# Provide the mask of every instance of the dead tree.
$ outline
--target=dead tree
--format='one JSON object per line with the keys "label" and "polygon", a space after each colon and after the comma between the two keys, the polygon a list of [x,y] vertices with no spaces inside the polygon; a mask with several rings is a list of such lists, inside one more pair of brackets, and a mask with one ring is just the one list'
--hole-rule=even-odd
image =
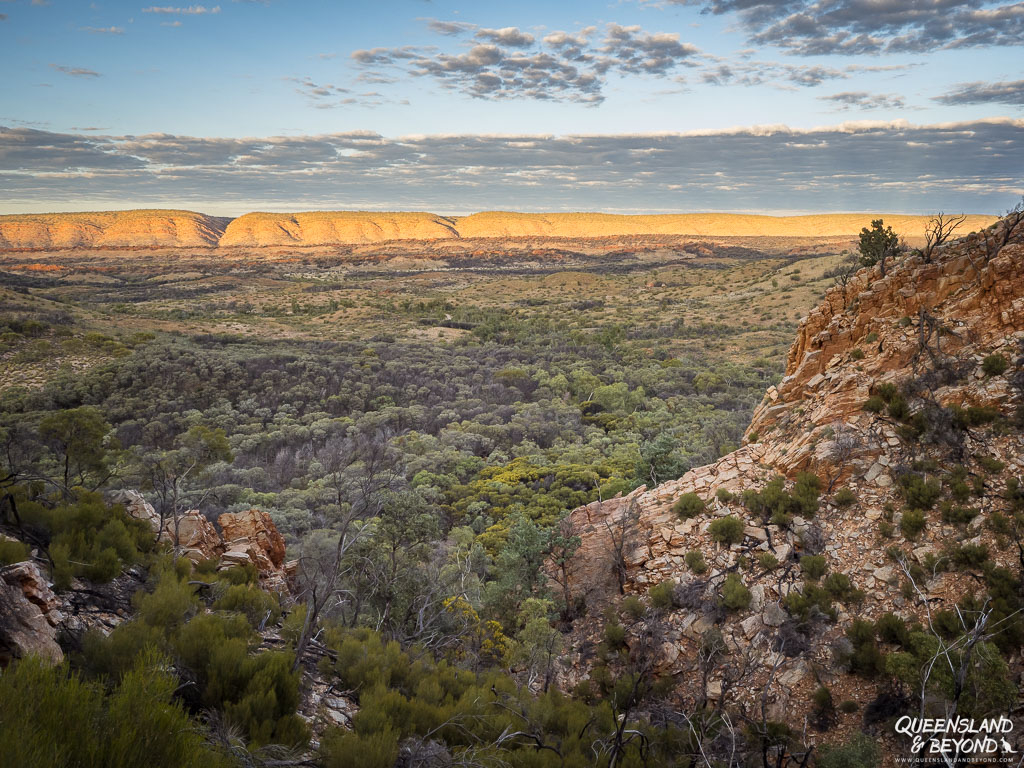
{"label": "dead tree", "polygon": [[966,220],[966,215],[962,214],[958,216],[948,216],[941,211],[929,220],[925,230],[925,247],[922,253],[924,260],[930,263],[935,249],[947,242],[952,235]]}
{"label": "dead tree", "polygon": [[609,516],[605,518],[604,524],[609,536],[610,542],[611,567],[617,581],[619,594],[625,594],[625,586],[627,574],[627,553],[631,552],[636,544],[637,531],[640,514],[640,508],[636,501],[631,499],[618,517],[612,521]]}

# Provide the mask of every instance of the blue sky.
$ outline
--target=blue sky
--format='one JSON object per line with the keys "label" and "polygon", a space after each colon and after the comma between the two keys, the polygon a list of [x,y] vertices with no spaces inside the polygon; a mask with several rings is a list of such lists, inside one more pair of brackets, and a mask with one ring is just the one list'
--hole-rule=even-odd
{"label": "blue sky", "polygon": [[0,0],[0,212],[173,204],[232,215],[248,208],[427,208],[447,213],[481,208],[643,210],[761,210],[781,213],[870,207],[913,212],[943,208],[987,211],[1009,207],[1024,190],[1024,48],[1024,4],[975,0],[646,0],[494,3],[405,0],[359,3],[306,0],[222,0],[218,3],[73,2],[69,0]]}

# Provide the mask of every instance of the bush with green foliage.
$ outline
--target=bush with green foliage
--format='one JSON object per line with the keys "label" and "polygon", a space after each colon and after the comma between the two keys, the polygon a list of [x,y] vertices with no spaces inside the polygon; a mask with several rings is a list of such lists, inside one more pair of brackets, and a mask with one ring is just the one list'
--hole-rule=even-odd
{"label": "bush with green foliage", "polygon": [[23,524],[40,526],[51,535],[49,551],[53,564],[52,578],[57,589],[67,589],[74,577],[78,576],[99,582],[106,582],[119,575],[123,567],[140,562],[156,547],[155,538],[148,523],[132,518],[121,505],[107,506],[99,493],[81,492],[75,500],[52,506],[40,500],[20,499],[18,506]]}
{"label": "bush with green foliage", "polygon": [[752,594],[748,588],[744,585],[739,574],[734,573],[730,573],[724,581],[721,587],[721,604],[727,609],[731,611],[738,611],[743,610],[749,607],[752,599]]}
{"label": "bush with green foliage", "polygon": [[727,545],[737,544],[743,541],[745,526],[741,519],[733,515],[729,515],[724,517],[718,518],[711,522],[709,528],[709,532],[713,540],[720,544]]}
{"label": "bush with green foliage", "polygon": [[840,508],[845,508],[857,502],[857,496],[849,487],[842,487],[833,495],[833,503]]}
{"label": "bush with green foliage", "polygon": [[801,472],[797,476],[791,491],[785,491],[785,479],[778,475],[770,481],[759,491],[749,489],[743,492],[742,498],[745,506],[753,513],[776,525],[787,526],[795,514],[809,519],[815,515],[819,507],[819,496],[821,488],[821,480],[812,473]]}
{"label": "bush with green foliage", "polygon": [[898,485],[908,508],[916,510],[930,510],[942,494],[941,484],[934,478],[928,478],[913,472],[908,472],[898,476]]}
{"label": "bush with green foliage", "polygon": [[908,539],[916,539],[925,529],[927,525],[927,519],[925,513],[919,509],[915,508],[909,508],[902,513],[900,521],[900,528],[902,535]]}
{"label": "bush with green foliage", "polygon": [[982,370],[987,377],[1002,375],[1007,369],[1009,364],[1006,358],[1001,354],[995,353],[985,357],[982,362]]}
{"label": "bush with green foliage", "polygon": [[708,569],[705,559],[701,551],[693,550],[686,553],[684,557],[685,562],[688,568],[696,574],[704,574]]}
{"label": "bush with green foliage", "polygon": [[687,520],[698,516],[706,511],[706,503],[698,494],[690,492],[681,495],[673,505],[673,510],[682,520]]}
{"label": "bush with green foliage", "polygon": [[212,605],[213,610],[243,613],[255,629],[267,624],[276,624],[281,615],[281,608],[278,598],[273,594],[257,587],[245,584],[237,584],[229,587]]}
{"label": "bush with green foliage", "polygon": [[659,611],[667,610],[673,607],[673,595],[677,585],[674,580],[667,580],[651,587],[648,594],[652,607]]}
{"label": "bush with green foliage", "polygon": [[828,565],[826,558],[822,555],[807,555],[800,558],[800,564],[804,577],[813,581],[818,581],[826,572]]}
{"label": "bush with green foliage", "polygon": [[50,667],[31,657],[14,663],[0,677],[0,763],[21,768],[136,768],[143,765],[155,768],[227,768],[235,763],[206,740],[202,725],[188,716],[174,696],[180,681],[167,671],[169,661],[152,652],[143,652],[109,690],[62,666]]}
{"label": "bush with green foliage", "polygon": [[879,768],[882,760],[882,754],[881,749],[877,741],[866,733],[857,732],[846,742],[839,745],[823,745],[820,749],[816,762],[817,768]]}
{"label": "bush with green foliage", "polygon": [[0,539],[0,566],[21,562],[27,560],[30,556],[30,550],[28,546],[22,542],[11,539]]}

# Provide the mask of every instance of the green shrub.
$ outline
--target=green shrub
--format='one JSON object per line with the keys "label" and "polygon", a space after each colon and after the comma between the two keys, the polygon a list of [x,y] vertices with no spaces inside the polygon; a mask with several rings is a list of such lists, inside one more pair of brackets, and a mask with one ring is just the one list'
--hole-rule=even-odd
{"label": "green shrub", "polygon": [[871,395],[864,403],[862,407],[863,410],[871,413],[880,414],[886,407],[886,403],[882,398],[876,395]]}
{"label": "green shrub", "polygon": [[954,404],[949,409],[954,427],[961,430],[965,430],[991,423],[1000,416],[998,409],[988,406],[969,406],[965,408]]}
{"label": "green shrub", "polygon": [[709,527],[709,531],[713,540],[721,544],[726,545],[738,544],[743,541],[745,525],[741,519],[735,516],[729,515],[712,521]]}
{"label": "green shrub", "polygon": [[620,606],[621,610],[630,620],[635,621],[639,620],[645,615],[647,610],[642,600],[635,595],[628,595],[622,599]]}
{"label": "green shrub", "polygon": [[1001,461],[992,457],[982,454],[978,454],[975,458],[978,463],[987,473],[994,474],[998,474],[1004,470],[1006,465]]}
{"label": "green shrub", "polygon": [[949,501],[941,503],[940,508],[943,522],[960,525],[964,525],[970,523],[979,514],[980,510],[976,508],[956,505]]}
{"label": "green shrub", "polygon": [[855,348],[850,352],[851,359],[859,361],[865,359],[865,354],[863,350],[859,348]]}
{"label": "green shrub", "polygon": [[275,624],[281,616],[281,610],[279,602],[276,596],[257,587],[250,586],[246,584],[234,584],[227,589],[223,596],[216,600],[212,606],[214,610],[243,613],[254,628],[269,624]]}
{"label": "green shrub", "polygon": [[853,714],[859,710],[859,706],[856,701],[847,699],[840,703],[838,708],[841,713],[848,714]]}
{"label": "green shrub", "polygon": [[985,375],[990,377],[1003,374],[1007,370],[1008,364],[1008,360],[1002,355],[997,353],[986,356],[983,360],[982,365],[982,369]]}
{"label": "green shrub", "polygon": [[0,566],[21,562],[30,558],[30,548],[22,542],[16,540],[0,539]]}
{"label": "green shrub", "polygon": [[902,535],[908,539],[915,539],[926,528],[927,522],[924,512],[919,509],[911,508],[903,512],[900,522],[900,528]]}
{"label": "green shrub", "polygon": [[867,343],[872,343],[878,340],[878,336],[877,332],[872,331],[866,335],[864,341]]}
{"label": "green shrub", "polygon": [[729,491],[723,488],[719,488],[716,492],[716,497],[720,502],[724,504],[728,503],[732,501],[736,498],[736,495]]}
{"label": "green shrub", "polygon": [[881,641],[886,643],[904,646],[909,642],[910,633],[905,621],[899,617],[891,613],[886,613],[879,617],[875,625],[876,634]]}
{"label": "green shrub", "polygon": [[699,551],[694,550],[686,553],[684,558],[687,566],[696,574],[702,574],[706,572],[708,568],[702,553]]}
{"label": "green shrub", "polygon": [[892,538],[895,530],[893,523],[884,519],[880,519],[878,523],[878,534],[884,538]]}
{"label": "green shrub", "polygon": [[804,577],[813,581],[818,581],[825,573],[827,569],[827,561],[825,557],[820,554],[815,556],[805,556],[801,557],[800,564]]}
{"label": "green shrub", "polygon": [[989,559],[989,552],[988,547],[983,544],[979,544],[965,543],[953,551],[952,558],[953,562],[959,567],[964,569],[979,568]]}
{"label": "green shrub", "polygon": [[742,610],[748,608],[752,599],[752,595],[750,591],[743,583],[740,576],[735,573],[731,573],[726,577],[721,589],[721,601],[723,606],[729,610],[734,611]]}
{"label": "green shrub", "polygon": [[852,490],[847,487],[842,487],[834,494],[833,503],[840,508],[844,508],[854,504],[857,500],[857,496]]}
{"label": "green shrub", "polygon": [[759,565],[767,570],[773,570],[779,566],[779,562],[776,556],[769,552],[762,552],[757,557]]}
{"label": "green shrub", "polygon": [[846,743],[839,745],[822,745],[816,763],[819,768],[878,768],[881,764],[881,750],[877,742],[865,733],[856,733]]}
{"label": "green shrub", "polygon": [[648,594],[652,607],[658,610],[665,610],[670,609],[673,605],[673,594],[676,586],[676,582],[672,580],[667,580],[651,587]]}
{"label": "green shrub", "polygon": [[106,768],[134,768],[145,765],[155,768],[226,768],[233,763],[204,739],[201,725],[190,719],[173,697],[179,681],[167,672],[168,661],[152,653],[143,654],[108,693],[102,685],[85,681],[65,666],[49,667],[32,657],[15,663],[0,676],[0,753],[3,764],[23,768],[75,768],[79,766],[102,766]]}
{"label": "green shrub", "polygon": [[614,651],[623,648],[625,644],[626,632],[625,628],[619,622],[611,621],[606,624],[603,633],[603,641],[607,648]]}
{"label": "green shrub", "polygon": [[843,573],[832,573],[827,576],[822,583],[822,587],[827,591],[829,595],[835,599],[845,603],[862,600],[864,596],[860,590],[855,589],[849,576]]}
{"label": "green shrub", "polygon": [[914,473],[906,473],[899,477],[899,487],[906,503],[909,508],[917,510],[928,510],[932,508],[942,493],[941,485],[935,478],[926,479],[922,476]]}
{"label": "green shrub", "polygon": [[853,645],[853,651],[850,658],[850,668],[852,672],[869,678],[874,677],[884,671],[884,658],[877,644],[874,625],[867,620],[855,619],[845,633]]}
{"label": "green shrub", "polygon": [[706,511],[706,504],[703,499],[695,493],[685,493],[680,496],[673,506],[673,510],[681,519],[686,520],[696,517]]}

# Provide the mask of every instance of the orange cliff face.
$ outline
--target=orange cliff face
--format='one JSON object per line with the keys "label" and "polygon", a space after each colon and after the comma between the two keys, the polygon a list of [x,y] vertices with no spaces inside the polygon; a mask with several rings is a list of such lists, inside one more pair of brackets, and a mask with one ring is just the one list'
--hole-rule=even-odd
{"label": "orange cliff face", "polygon": [[227,220],[198,213],[180,210],[133,210],[129,211],[15,215],[0,216],[0,249],[135,248],[194,247],[214,247],[218,244]]}
{"label": "orange cliff face", "polygon": [[[902,237],[914,240],[922,237],[930,217],[875,214],[824,214],[782,217],[761,215],[710,213],[648,215],[627,215],[592,213],[565,213],[529,214],[493,211],[479,213],[456,219],[455,224],[461,237],[468,238],[545,236],[574,238],[637,235],[673,235],[763,237],[826,237],[855,236],[874,219],[881,218]],[[970,215],[961,226],[961,232],[988,226],[995,221],[995,217]]]}
{"label": "orange cliff face", "polygon": [[233,220],[227,227],[219,244],[224,247],[240,246],[249,247],[276,246],[311,246],[345,244],[365,244],[396,240],[440,240],[460,237],[450,220],[433,214],[413,212],[397,213],[343,212],[315,212],[291,214],[250,213]]}
{"label": "orange cliff face", "polygon": [[[737,214],[622,215],[593,213],[560,213],[538,214],[487,212],[454,218],[423,212],[370,212],[336,211],[295,213],[250,213],[232,220],[187,211],[165,210],[15,215],[0,216],[0,250],[28,250],[94,248],[134,248],[217,247],[240,248],[364,245],[395,241],[445,242],[461,238],[583,238],[645,236],[800,237],[854,237],[875,218],[880,218],[914,245],[919,244],[930,217],[875,214],[828,214],[786,217]],[[985,228],[996,219],[985,216],[968,216],[962,230]]]}

